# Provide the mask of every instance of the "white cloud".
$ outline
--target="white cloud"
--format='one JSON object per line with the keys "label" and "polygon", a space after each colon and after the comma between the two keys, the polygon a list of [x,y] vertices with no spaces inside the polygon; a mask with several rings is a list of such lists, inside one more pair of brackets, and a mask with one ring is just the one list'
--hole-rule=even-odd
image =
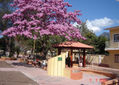
{"label": "white cloud", "polygon": [[75,27],[78,25],[80,25],[75,22],[73,25]]}
{"label": "white cloud", "polygon": [[115,0],[118,1],[119,1],[119,0]]}
{"label": "white cloud", "polygon": [[87,22],[87,26],[89,30],[93,30],[95,32],[100,31],[100,28],[96,26],[92,25],[92,24],[88,19]]}
{"label": "white cloud", "polygon": [[86,22],[88,29],[89,29],[96,33],[97,32],[101,32],[99,31],[103,30],[104,27],[110,26],[114,23],[113,20],[109,19],[111,18],[104,17],[104,18],[92,20],[90,21],[91,20],[87,20],[87,24]]}
{"label": "white cloud", "polygon": [[76,22],[72,25],[75,27],[80,26],[78,27],[82,26]]}

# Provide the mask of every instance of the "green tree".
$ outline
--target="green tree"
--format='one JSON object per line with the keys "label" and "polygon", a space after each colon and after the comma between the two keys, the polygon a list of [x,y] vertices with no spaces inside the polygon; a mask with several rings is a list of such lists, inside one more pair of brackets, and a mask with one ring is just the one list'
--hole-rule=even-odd
{"label": "green tree", "polygon": [[40,52],[44,54],[41,56],[46,57],[48,51],[50,51],[52,53],[53,50],[57,50],[53,48],[52,45],[66,41],[67,40],[63,37],[59,37],[61,36],[53,35],[55,36],[43,36],[40,40],[36,40],[36,46],[35,51],[36,53]]}
{"label": "green tree", "polygon": [[87,39],[85,40],[80,40],[80,42],[90,45],[94,46],[94,51],[91,53],[100,54],[106,54],[107,52],[105,50],[105,41],[107,41],[107,37],[103,36],[96,36],[96,35],[93,31],[88,29],[86,23],[87,22],[85,22],[80,25],[75,26],[80,29],[81,34]]}
{"label": "green tree", "polygon": [[9,6],[10,3],[12,3],[12,0],[0,0],[0,30],[1,32],[6,29],[9,28],[7,27],[11,25],[12,24],[8,21],[5,21],[2,19],[3,15],[7,13],[7,14],[11,13],[12,10]]}
{"label": "green tree", "polygon": [[98,53],[101,54],[106,54],[107,52],[105,50],[105,43],[107,40],[108,39],[104,36],[99,36],[98,39],[97,43]]}
{"label": "green tree", "polygon": [[0,50],[5,50],[5,45],[6,47],[5,42],[3,37],[1,38],[0,39]]}
{"label": "green tree", "polygon": [[[13,24],[11,22],[6,20],[5,22],[2,18],[3,16],[3,15],[7,13],[8,14],[9,12],[10,14],[12,10],[9,6],[10,3],[12,3],[12,0],[0,0],[0,33],[5,30]],[[9,38],[5,36],[2,37],[5,37],[1,39],[3,39],[1,43],[4,43],[2,44],[2,48],[4,48],[4,49],[2,50],[10,52],[10,55],[8,56],[12,56],[13,54],[13,48],[14,50],[13,46],[14,48],[13,44],[14,46],[13,42],[14,43],[13,39],[14,40],[13,38]],[[10,47],[11,45],[12,47]],[[4,46],[5,47],[3,47],[3,46]],[[4,53],[5,53],[5,52],[4,51]]]}

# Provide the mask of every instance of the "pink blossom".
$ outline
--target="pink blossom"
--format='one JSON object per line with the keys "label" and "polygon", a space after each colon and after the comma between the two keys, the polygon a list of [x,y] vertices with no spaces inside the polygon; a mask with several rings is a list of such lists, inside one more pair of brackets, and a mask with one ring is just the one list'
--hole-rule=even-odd
{"label": "pink blossom", "polygon": [[10,28],[9,28],[2,33],[2,35],[6,35],[10,37],[14,37],[18,35],[23,36],[29,37],[30,38],[37,39],[40,34],[40,36],[49,35],[56,35],[63,36],[68,39],[76,38],[81,39],[86,39],[82,36],[81,35],[79,29],[75,28],[72,24],[76,22],[80,24],[81,22],[79,18],[77,17],[80,15],[80,11],[69,12],[67,11],[67,7],[71,7],[71,6],[68,2],[64,2],[64,0],[14,0],[12,4],[12,7],[17,8],[13,13],[9,14],[5,14],[3,17],[3,19],[11,20],[13,22],[13,26]]}

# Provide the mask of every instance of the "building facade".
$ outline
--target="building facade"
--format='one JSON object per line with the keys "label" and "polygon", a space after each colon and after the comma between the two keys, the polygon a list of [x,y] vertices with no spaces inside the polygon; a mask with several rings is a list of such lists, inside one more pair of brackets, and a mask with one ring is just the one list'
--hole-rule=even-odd
{"label": "building facade", "polygon": [[110,41],[106,42],[106,46],[105,50],[109,52],[109,56],[105,56],[104,61],[103,59],[103,63],[107,64],[110,66],[108,67],[114,68],[118,68],[119,70],[119,26],[115,27],[105,29],[110,31]]}

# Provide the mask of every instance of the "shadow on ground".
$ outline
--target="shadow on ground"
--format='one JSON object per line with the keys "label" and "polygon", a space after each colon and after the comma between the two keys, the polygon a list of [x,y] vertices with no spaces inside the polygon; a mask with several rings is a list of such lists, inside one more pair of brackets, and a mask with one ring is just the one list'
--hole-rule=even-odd
{"label": "shadow on ground", "polygon": [[13,62],[12,64],[15,66],[19,66],[30,67],[34,67],[32,65],[20,62]]}

